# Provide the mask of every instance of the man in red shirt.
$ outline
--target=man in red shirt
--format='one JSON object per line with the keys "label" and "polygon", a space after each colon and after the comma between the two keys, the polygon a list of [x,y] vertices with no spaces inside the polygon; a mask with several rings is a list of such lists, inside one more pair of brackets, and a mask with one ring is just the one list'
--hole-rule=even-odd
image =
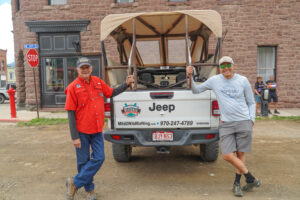
{"label": "man in red shirt", "polygon": [[[111,88],[101,79],[95,76],[91,76],[92,70],[92,66],[88,58],[83,57],[78,59],[77,66],[78,78],[69,84],[65,92],[67,96],[66,101],[65,108],[68,112],[69,125],[72,139],[76,150],[77,166],[78,173],[74,178],[70,177],[66,180],[67,192],[67,199],[73,200],[76,192],[79,188],[84,187],[87,193],[87,198],[90,200],[96,200],[97,198],[94,192],[94,187],[93,178],[103,163],[105,158],[102,131],[104,123],[104,97],[109,98],[117,95],[126,90],[129,85],[133,82],[133,76],[128,76],[125,82],[116,88]],[[92,150],[92,154],[90,156],[90,146]]]}

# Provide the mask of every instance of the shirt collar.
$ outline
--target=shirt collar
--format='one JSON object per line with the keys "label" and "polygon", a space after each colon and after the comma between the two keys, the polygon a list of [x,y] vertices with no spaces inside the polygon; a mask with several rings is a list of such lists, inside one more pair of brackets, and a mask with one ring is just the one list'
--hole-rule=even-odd
{"label": "shirt collar", "polygon": [[233,76],[233,77],[229,79],[225,78],[223,74],[220,74],[223,79],[228,81],[236,79],[237,76],[235,72]]}
{"label": "shirt collar", "polygon": [[86,84],[90,84],[92,81],[92,76],[89,77],[90,81],[90,83],[78,75],[78,79],[83,83]]}

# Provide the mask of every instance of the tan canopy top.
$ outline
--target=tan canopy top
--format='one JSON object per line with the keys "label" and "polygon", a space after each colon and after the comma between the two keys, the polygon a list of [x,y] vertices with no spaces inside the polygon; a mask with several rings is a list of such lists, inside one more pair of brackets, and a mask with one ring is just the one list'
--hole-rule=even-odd
{"label": "tan canopy top", "polygon": [[185,21],[183,17],[184,15],[188,15],[189,25],[189,32],[194,31],[200,28],[203,24],[213,32],[218,38],[222,37],[222,22],[221,17],[219,13],[213,10],[186,10],[182,11],[162,12],[127,13],[125,14],[115,14],[109,15],[104,18],[101,23],[101,42],[109,35],[119,27],[120,28],[125,29],[128,34],[132,34],[132,23],[131,19],[136,18],[136,35],[145,35],[149,36],[163,34],[180,34],[185,33]]}

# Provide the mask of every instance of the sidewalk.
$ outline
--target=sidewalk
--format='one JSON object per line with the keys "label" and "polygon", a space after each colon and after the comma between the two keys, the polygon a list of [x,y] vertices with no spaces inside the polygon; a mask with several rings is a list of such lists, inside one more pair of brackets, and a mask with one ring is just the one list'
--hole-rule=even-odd
{"label": "sidewalk", "polygon": [[[29,121],[35,118],[37,118],[37,113],[36,111],[18,110],[17,111],[17,118],[11,118],[10,111],[10,106],[8,101],[7,100],[4,104],[0,104],[0,122],[14,122],[25,121]],[[67,118],[67,112],[65,111],[49,112],[39,111],[39,117],[42,118]]]}
{"label": "sidewalk", "polygon": [[[11,118],[10,111],[10,106],[7,100],[4,104],[0,104],[0,122],[12,122],[25,121],[29,121],[35,118],[37,118],[37,113],[36,111],[18,110],[17,111],[17,118]],[[39,114],[40,118],[67,118],[67,112],[65,111],[50,112],[40,111]],[[279,109],[280,114],[277,116],[300,116],[300,108],[286,108],[282,109]],[[270,117],[273,115],[269,115]]]}

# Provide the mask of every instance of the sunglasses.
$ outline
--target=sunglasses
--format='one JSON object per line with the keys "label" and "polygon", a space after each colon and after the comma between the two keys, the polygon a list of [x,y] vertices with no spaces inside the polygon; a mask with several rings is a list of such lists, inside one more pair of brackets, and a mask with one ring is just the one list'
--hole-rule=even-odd
{"label": "sunglasses", "polygon": [[231,68],[232,64],[230,63],[228,64],[224,64],[220,65],[221,70],[222,69],[225,69],[227,66],[227,68]]}

